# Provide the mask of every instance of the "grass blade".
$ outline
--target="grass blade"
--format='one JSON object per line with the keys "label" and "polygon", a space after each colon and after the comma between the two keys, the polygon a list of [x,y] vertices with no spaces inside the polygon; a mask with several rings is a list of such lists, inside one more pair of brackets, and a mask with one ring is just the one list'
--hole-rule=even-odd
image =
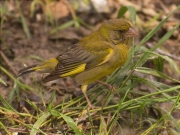
{"label": "grass blade", "polygon": [[132,22],[135,23],[136,21],[136,11],[134,7],[132,6],[125,6],[121,7],[118,13],[117,19],[118,18],[122,18],[127,11],[129,10]]}
{"label": "grass blade", "polygon": [[[40,126],[41,128],[42,123],[46,121],[46,119],[52,114],[49,112],[45,112],[45,113],[41,115],[41,117],[37,120],[33,126],[31,132],[30,130],[30,135],[36,135],[39,130]],[[42,131],[41,130],[41,132],[42,132]]]}
{"label": "grass blade", "polygon": [[180,81],[172,78],[166,75],[161,72],[150,68],[142,67],[136,67],[135,71],[143,73],[152,75],[163,78],[173,81],[180,83]]}
{"label": "grass blade", "polygon": [[4,84],[6,86],[8,85],[0,78],[0,83]]}
{"label": "grass blade", "polygon": [[60,114],[64,120],[65,120],[68,125],[69,126],[73,129],[76,135],[83,135],[83,133],[79,130],[77,126],[73,120],[73,119],[61,113]]}
{"label": "grass blade", "polygon": [[158,31],[167,20],[171,15],[179,9],[180,9],[180,6],[178,6],[177,9],[176,9],[169,14],[168,15],[167,17],[166,17],[154,28],[143,38],[139,44],[138,44],[136,49],[138,49],[138,47],[146,42]]}

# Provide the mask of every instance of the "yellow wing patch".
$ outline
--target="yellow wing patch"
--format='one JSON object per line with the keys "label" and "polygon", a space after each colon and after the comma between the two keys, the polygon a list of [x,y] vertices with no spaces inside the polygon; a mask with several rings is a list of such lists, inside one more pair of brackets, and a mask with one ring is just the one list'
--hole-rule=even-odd
{"label": "yellow wing patch", "polygon": [[78,67],[67,73],[59,75],[62,77],[71,76],[79,73],[84,71],[86,66],[86,64],[82,64],[78,66]]}
{"label": "yellow wing patch", "polygon": [[102,62],[98,64],[98,66],[103,64],[110,60],[113,54],[114,54],[114,50],[113,49],[109,49],[109,53]]}

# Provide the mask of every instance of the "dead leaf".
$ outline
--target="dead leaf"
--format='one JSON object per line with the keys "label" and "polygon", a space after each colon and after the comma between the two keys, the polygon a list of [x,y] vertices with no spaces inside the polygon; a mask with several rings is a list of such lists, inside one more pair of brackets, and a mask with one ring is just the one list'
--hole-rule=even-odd
{"label": "dead leaf", "polygon": [[68,7],[61,1],[54,1],[56,2],[51,2],[46,4],[43,8],[43,11],[45,15],[50,16],[54,19],[57,20],[64,17],[68,16],[69,12]]}

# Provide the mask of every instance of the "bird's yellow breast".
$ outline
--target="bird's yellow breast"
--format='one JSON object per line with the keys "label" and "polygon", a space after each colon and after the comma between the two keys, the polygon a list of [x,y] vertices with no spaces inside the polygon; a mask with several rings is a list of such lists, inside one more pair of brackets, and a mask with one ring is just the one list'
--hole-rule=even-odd
{"label": "bird's yellow breast", "polygon": [[97,66],[91,69],[78,74],[78,75],[75,76],[76,81],[83,85],[86,85],[98,80],[105,76],[109,75],[110,74],[116,70],[116,69],[120,67],[126,62],[128,55],[128,50],[129,50],[127,45],[122,45],[122,44],[120,45],[115,47],[109,55],[107,55],[107,56],[103,62]]}

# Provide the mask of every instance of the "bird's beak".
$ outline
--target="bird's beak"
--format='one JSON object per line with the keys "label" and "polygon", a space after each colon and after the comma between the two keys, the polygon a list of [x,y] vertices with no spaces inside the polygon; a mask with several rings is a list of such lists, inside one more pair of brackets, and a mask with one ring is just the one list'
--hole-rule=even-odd
{"label": "bird's beak", "polygon": [[139,35],[136,31],[131,28],[127,31],[126,36],[127,37],[132,37],[139,36]]}

